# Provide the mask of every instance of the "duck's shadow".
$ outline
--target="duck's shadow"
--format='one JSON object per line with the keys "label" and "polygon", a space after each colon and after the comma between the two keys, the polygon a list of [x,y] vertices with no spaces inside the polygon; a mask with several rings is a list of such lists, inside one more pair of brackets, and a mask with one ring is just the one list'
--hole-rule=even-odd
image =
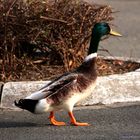
{"label": "duck's shadow", "polygon": [[41,124],[26,122],[0,122],[0,128],[14,128],[18,127],[16,128],[29,127],[40,127],[51,126],[51,124]]}

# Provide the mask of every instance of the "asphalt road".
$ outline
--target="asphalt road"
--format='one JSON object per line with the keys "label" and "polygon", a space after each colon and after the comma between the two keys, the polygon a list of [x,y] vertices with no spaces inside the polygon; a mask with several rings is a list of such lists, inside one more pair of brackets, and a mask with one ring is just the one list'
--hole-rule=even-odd
{"label": "asphalt road", "polygon": [[50,123],[48,119],[48,114],[40,115],[34,115],[25,111],[17,111],[19,112],[13,111],[0,111],[0,140],[57,140],[112,140],[140,140],[140,102],[139,105],[134,105],[122,107],[117,107],[113,108],[107,107],[100,108],[90,107],[79,109],[74,111],[76,117],[80,121],[90,122],[91,126],[82,127],[72,126],[69,125],[69,120],[68,116],[66,112],[57,112],[56,116],[58,120],[65,121],[67,124],[67,126],[60,126],[62,127],[54,126],[50,125]]}

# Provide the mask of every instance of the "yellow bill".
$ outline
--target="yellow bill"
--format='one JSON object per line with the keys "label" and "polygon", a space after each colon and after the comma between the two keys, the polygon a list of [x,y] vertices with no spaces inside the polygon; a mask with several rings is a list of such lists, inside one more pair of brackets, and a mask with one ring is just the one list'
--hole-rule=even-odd
{"label": "yellow bill", "polygon": [[109,34],[112,35],[116,36],[120,36],[121,38],[122,35],[116,32],[111,29]]}

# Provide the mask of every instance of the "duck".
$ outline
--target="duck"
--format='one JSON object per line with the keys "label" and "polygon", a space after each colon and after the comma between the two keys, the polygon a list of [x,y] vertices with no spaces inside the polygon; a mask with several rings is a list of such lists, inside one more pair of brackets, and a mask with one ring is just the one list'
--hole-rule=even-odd
{"label": "duck", "polygon": [[123,36],[117,32],[113,31],[110,27],[108,23],[104,22],[99,22],[94,25],[92,29],[91,38],[87,55],[80,66],[69,72],[67,72],[56,78],[43,87],[37,91],[28,96],[23,99],[19,99],[18,101],[14,101],[15,106],[28,111],[35,114],[39,114],[47,112],[50,112],[49,118],[52,125],[60,126],[67,125],[65,124],[67,123],[56,120],[55,116],[55,112],[61,110],[67,111],[70,118],[70,123],[71,125],[80,126],[88,126],[91,124],[84,122],[78,122],[75,117],[73,111],[74,106],[78,103],[85,99],[92,94],[93,91],[96,86],[97,77],[97,73],[96,62],[97,54],[99,43],[102,37],[106,35],[121,36]]}

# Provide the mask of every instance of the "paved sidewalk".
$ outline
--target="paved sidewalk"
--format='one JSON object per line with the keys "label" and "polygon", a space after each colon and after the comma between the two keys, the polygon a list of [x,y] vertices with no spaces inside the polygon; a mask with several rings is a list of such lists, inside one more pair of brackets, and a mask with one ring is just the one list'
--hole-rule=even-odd
{"label": "paved sidewalk", "polygon": [[[86,0],[84,1],[95,2],[101,4],[111,5],[111,6],[114,10],[115,11],[120,11],[117,13],[113,14],[115,17],[114,21],[111,23],[113,23],[118,27],[113,27],[113,29],[115,29],[123,35],[124,36],[120,38],[112,37],[102,42],[100,46],[102,46],[106,49],[108,49],[113,56],[120,56],[127,57],[140,58],[140,0]],[[104,55],[109,55],[109,54],[101,52],[100,53]]]}

